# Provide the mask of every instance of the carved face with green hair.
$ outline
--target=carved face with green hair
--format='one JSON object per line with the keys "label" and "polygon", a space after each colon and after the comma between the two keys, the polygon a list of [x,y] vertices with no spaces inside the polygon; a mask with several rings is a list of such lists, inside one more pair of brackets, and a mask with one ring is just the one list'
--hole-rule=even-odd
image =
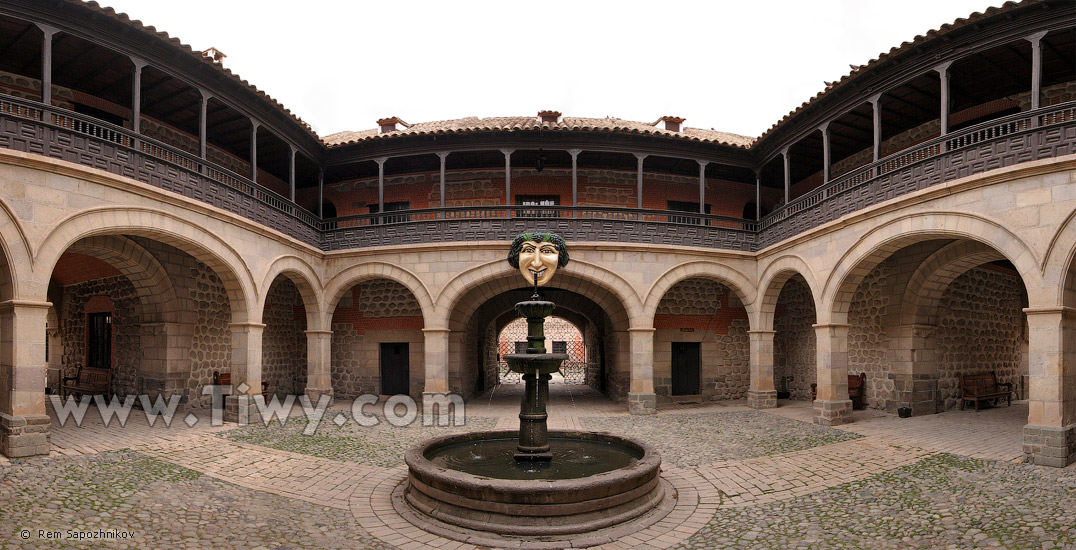
{"label": "carved face with green hair", "polygon": [[520,271],[529,284],[534,284],[536,274],[538,286],[544,286],[550,281],[558,267],[567,265],[569,257],[565,240],[555,233],[527,232],[519,235],[514,239],[508,257],[509,264]]}

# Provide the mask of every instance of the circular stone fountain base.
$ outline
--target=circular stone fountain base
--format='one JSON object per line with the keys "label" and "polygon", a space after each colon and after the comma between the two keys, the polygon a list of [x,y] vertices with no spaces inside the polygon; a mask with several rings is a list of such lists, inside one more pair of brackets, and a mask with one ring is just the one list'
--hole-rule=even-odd
{"label": "circular stone fountain base", "polygon": [[[534,466],[510,464],[512,471],[494,477],[488,472],[479,475],[438,465],[440,451],[459,454],[461,450],[479,455],[474,462],[481,463],[507,440],[514,441],[516,432],[498,431],[453,435],[430,440],[408,451],[405,456],[410,476],[393,494],[394,506],[401,515],[419,527],[445,537],[469,542],[484,536],[497,540],[506,537],[518,542],[520,538],[539,537],[546,541],[557,536],[572,541],[571,546],[578,546],[587,539],[602,544],[601,530],[617,526],[618,537],[635,530],[624,524],[629,522],[641,529],[661,519],[675,504],[675,490],[660,478],[660,455],[652,448],[637,441],[604,433],[558,431],[550,432],[550,448],[607,446],[631,456],[624,465],[596,473],[569,467],[566,472],[526,471]],[[610,459],[603,458],[596,461],[601,464]],[[546,479],[555,475],[562,479]]]}

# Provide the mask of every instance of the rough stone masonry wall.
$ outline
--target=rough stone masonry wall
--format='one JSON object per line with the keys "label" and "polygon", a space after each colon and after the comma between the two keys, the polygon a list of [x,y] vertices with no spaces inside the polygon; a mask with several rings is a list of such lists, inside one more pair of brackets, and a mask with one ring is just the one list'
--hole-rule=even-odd
{"label": "rough stone masonry wall", "polygon": [[169,365],[169,376],[181,378],[180,388],[185,388],[189,408],[203,408],[211,406],[211,396],[201,394],[203,387],[213,383],[213,371],[230,372],[231,344],[231,306],[222,280],[210,267],[175,247],[140,237],[129,237],[143,247],[160,263],[171,280],[177,296],[184,310],[179,313],[186,323],[194,326],[182,326],[180,330],[191,335],[190,349],[186,351],[190,364],[188,372],[177,372]]}
{"label": "rough stone masonry wall", "polygon": [[1010,382],[1017,388],[1022,385],[1022,375],[1027,373],[1028,365],[1022,352],[1027,340],[1026,317],[1021,310],[1027,306],[1026,294],[1021,280],[1016,274],[987,268],[976,268],[965,273],[953,281],[943,294],[938,326],[933,337],[937,351],[939,396],[947,410],[959,406],[959,374],[996,372],[999,382]]}
{"label": "rough stone masonry wall", "polygon": [[673,342],[700,342],[700,395],[705,400],[742,399],[749,387],[749,354],[750,350],[746,310],[734,294],[724,285],[708,279],[695,278],[682,281],[672,286],[659,303],[655,317],[654,356],[655,393],[662,402],[671,399],[672,383],[671,356]]}
{"label": "rough stone masonry wall", "polygon": [[894,381],[889,379],[889,374],[892,370],[887,359],[889,342],[884,321],[890,299],[888,280],[892,270],[893,262],[891,258],[879,264],[864,278],[854,293],[848,315],[849,326],[848,343],[848,374],[867,373],[865,396],[866,403],[871,408],[885,409],[886,401],[894,398]]}
{"label": "rough stone masonry wall", "polygon": [[179,277],[174,282],[178,294],[185,290],[193,304],[196,320],[189,355],[191,370],[188,382],[189,401],[193,408],[211,406],[211,397],[201,395],[203,386],[213,384],[213,371],[230,372],[231,342],[230,324],[231,320],[231,308],[223,282],[213,270],[188,255],[180,253],[179,261],[186,266],[189,277]]}
{"label": "rough stone masonry wall", "polygon": [[816,321],[816,314],[813,300],[808,287],[800,278],[793,278],[786,282],[779,295],[774,323],[774,379],[777,389],[789,391],[791,399],[811,400],[810,385],[816,381],[816,338],[813,326]]}
{"label": "rough stone masonry wall", "polygon": [[292,281],[286,278],[281,278],[272,284],[268,293],[263,314],[263,322],[266,326],[263,330],[262,363],[262,380],[267,383],[269,391],[281,397],[289,394],[298,395],[303,393],[306,387],[307,346],[305,308],[299,291]]}
{"label": "rough stone masonry wall", "polygon": [[335,310],[332,323],[331,377],[334,394],[339,397],[351,398],[368,393],[377,394],[381,393],[380,378],[380,343],[409,342],[411,393],[421,392],[424,373],[422,367],[422,347],[423,343],[421,306],[407,288],[397,282],[386,280],[374,280],[357,285],[345,294]]}
{"label": "rough stone masonry wall", "polygon": [[[120,396],[141,394],[139,370],[141,353],[139,317],[139,298],[134,287],[125,276],[115,276],[84,282],[63,287],[59,325],[62,348],[50,353],[61,353],[62,372],[67,376],[73,376],[78,365],[86,365],[87,327],[86,303],[95,296],[107,296],[114,306],[112,321],[112,367],[110,392]],[[59,387],[53,387],[53,393],[59,393]]]}
{"label": "rough stone masonry wall", "polygon": [[[1027,302],[1022,282],[1015,273],[985,266],[970,270],[956,278],[944,292],[940,303],[938,327],[928,336],[928,344],[935,352],[940,404],[947,410],[959,405],[959,375],[996,371],[1001,382],[1012,382],[1018,388],[1027,369],[1026,358],[1023,351],[1026,346],[1026,320],[1022,312]],[[895,314],[889,309],[901,307],[893,298],[889,282],[894,276],[895,258],[891,258],[881,263],[867,275],[856,290],[849,312],[849,374],[867,372],[866,399],[869,407],[885,409],[887,400],[896,400],[894,381],[888,378],[892,369],[889,362],[889,331],[897,327],[887,327],[885,319]]]}

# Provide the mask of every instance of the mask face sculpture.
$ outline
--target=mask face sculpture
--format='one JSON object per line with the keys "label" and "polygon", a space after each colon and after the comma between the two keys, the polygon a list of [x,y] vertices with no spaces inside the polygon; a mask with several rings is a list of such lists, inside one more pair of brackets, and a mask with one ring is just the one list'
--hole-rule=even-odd
{"label": "mask face sculpture", "polygon": [[557,269],[567,264],[569,259],[565,241],[558,235],[551,233],[523,233],[514,239],[508,258],[510,265],[514,268],[518,269],[529,285],[535,284],[535,276],[537,273],[537,286],[544,286],[549,283]]}

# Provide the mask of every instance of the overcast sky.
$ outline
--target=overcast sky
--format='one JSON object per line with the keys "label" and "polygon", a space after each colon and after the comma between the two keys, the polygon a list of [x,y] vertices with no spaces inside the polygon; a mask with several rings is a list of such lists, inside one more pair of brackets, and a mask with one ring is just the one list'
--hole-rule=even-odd
{"label": "overcast sky", "polygon": [[560,110],[565,116],[614,117],[651,123],[664,114],[685,117],[687,126],[757,136],[833,81],[902,42],[1000,2],[996,0],[810,0],[635,1],[548,0],[540,2],[483,1],[203,0],[98,0],[201,50],[214,46],[226,54],[225,66],[283,104],[323,136],[340,131],[374,128],[376,119],[395,115],[410,123],[468,117],[535,115],[541,109]]}

